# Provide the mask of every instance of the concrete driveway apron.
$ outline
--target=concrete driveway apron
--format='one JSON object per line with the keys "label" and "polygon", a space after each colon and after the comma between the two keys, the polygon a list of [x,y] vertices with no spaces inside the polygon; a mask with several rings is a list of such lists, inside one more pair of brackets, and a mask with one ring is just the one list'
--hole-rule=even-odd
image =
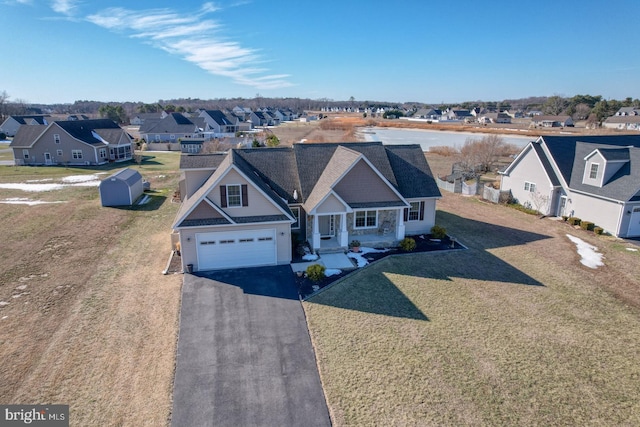
{"label": "concrete driveway apron", "polygon": [[172,420],[172,426],[331,426],[330,420],[301,304],[299,300],[291,270],[288,266],[263,267],[212,272],[205,275],[184,275]]}

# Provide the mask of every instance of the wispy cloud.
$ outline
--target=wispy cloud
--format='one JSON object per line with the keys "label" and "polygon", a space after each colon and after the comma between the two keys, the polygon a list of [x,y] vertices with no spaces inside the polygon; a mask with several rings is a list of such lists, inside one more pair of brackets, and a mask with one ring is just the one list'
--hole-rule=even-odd
{"label": "wispy cloud", "polygon": [[[156,47],[196,65],[209,73],[230,78],[236,83],[261,89],[274,89],[293,86],[288,80],[290,76],[286,74],[269,74],[269,70],[260,65],[266,62],[258,50],[242,46],[239,42],[226,39],[219,34],[223,25],[207,16],[219,10],[213,3],[204,3],[200,9],[194,13],[182,14],[168,8],[141,10],[134,10],[117,7],[106,9],[86,17],[89,22],[112,31],[126,34],[130,37],[144,40]],[[74,0],[55,0],[61,10],[69,10],[64,8],[65,3],[73,8]]]}
{"label": "wispy cloud", "polygon": [[79,0],[53,0],[51,3],[51,8],[56,12],[68,16],[73,16],[80,2]]}

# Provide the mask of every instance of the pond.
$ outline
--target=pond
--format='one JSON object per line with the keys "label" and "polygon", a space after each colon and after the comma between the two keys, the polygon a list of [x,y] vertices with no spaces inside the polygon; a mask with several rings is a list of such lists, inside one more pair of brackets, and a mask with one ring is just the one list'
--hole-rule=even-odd
{"label": "pond", "polygon": [[[370,127],[361,131],[364,137],[365,141],[380,141],[386,144],[420,144],[424,152],[427,151],[432,147],[444,146],[455,147],[462,147],[468,138],[478,139],[491,134],[464,132],[434,131],[414,129],[405,129],[383,128]],[[526,136],[508,135],[497,135],[503,138],[506,143],[513,144],[522,148],[532,141],[537,137]]]}

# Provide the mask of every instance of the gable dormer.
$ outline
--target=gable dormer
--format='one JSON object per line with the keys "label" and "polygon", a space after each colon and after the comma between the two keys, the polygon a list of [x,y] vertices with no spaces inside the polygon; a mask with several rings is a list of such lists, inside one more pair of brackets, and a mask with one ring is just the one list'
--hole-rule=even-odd
{"label": "gable dormer", "polygon": [[583,184],[601,187],[607,184],[612,177],[621,169],[623,165],[629,162],[629,148],[624,147],[618,148],[599,148],[594,150],[584,158],[585,164],[583,179]]}

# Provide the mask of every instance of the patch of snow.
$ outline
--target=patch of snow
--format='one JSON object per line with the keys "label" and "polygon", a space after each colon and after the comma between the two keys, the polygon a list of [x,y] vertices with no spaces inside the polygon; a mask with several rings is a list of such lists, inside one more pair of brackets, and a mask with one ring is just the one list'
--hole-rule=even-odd
{"label": "patch of snow", "polygon": [[639,250],[635,248],[629,248],[629,247],[625,249],[628,251],[636,252]]}
{"label": "patch of snow", "polygon": [[100,180],[97,174],[88,174],[86,175],[77,175],[67,176],[62,178],[62,182],[67,183],[77,183]]}
{"label": "patch of snow", "polygon": [[319,258],[317,254],[307,254],[302,257],[304,261],[314,261],[318,259]]}
{"label": "patch of snow", "polygon": [[19,285],[21,286],[17,286],[16,289],[19,290],[25,290],[27,287],[27,285]]}
{"label": "patch of snow", "polygon": [[89,181],[81,182],[70,184],[71,186],[82,187],[97,187],[100,185],[101,181],[97,180],[95,181]]}
{"label": "patch of snow", "polygon": [[41,179],[29,180],[25,181],[28,183],[32,183],[47,182],[53,181],[53,179],[51,178],[47,178],[45,179]]}
{"label": "patch of snow", "polygon": [[360,252],[356,253],[352,252],[347,252],[347,256],[355,260],[358,268],[366,266],[369,262],[364,256],[365,254],[372,253],[383,253],[388,251],[388,249],[377,249],[366,247],[360,247]]}
{"label": "patch of snow", "polygon": [[8,316],[4,316],[0,319],[3,320],[4,320],[8,318]]}
{"label": "patch of snow", "polygon": [[0,183],[0,189],[19,190],[29,192],[44,192],[63,189],[64,185],[63,184],[51,183],[44,184],[26,183]]}
{"label": "patch of snow", "polygon": [[37,200],[33,200],[26,198],[10,198],[8,199],[0,200],[0,203],[9,204],[22,204],[32,206],[44,204],[48,204],[67,203],[64,201],[58,201],[50,202]]}
{"label": "patch of snow", "polygon": [[343,272],[339,269],[326,269],[325,272],[325,276],[329,277],[330,276],[341,274]]}
{"label": "patch of snow", "polygon": [[136,204],[141,205],[143,205],[147,203],[150,199],[149,195],[144,195],[144,197]]}
{"label": "patch of snow", "polygon": [[0,307],[2,307],[10,304],[9,303],[9,302],[4,301],[0,301]]}
{"label": "patch of snow", "polygon": [[567,234],[567,237],[576,245],[578,254],[581,256],[580,262],[584,265],[590,268],[594,269],[605,264],[602,261],[603,254],[597,252],[597,247],[593,246],[578,238]]}

